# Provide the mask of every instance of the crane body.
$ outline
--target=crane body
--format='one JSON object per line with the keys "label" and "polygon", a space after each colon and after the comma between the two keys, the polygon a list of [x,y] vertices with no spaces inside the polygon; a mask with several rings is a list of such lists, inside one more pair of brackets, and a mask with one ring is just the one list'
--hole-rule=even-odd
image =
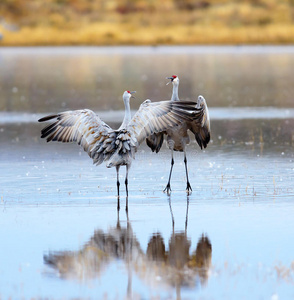
{"label": "crane body", "polygon": [[[173,151],[177,151],[184,152],[184,159],[187,183],[186,190],[188,194],[192,192],[192,188],[189,181],[188,174],[187,160],[186,151],[186,147],[190,142],[190,138],[188,134],[188,129],[193,133],[198,144],[201,149],[206,148],[210,140],[210,122],[208,108],[204,96],[198,96],[197,103],[196,107],[202,111],[201,117],[196,119],[196,118],[191,121],[186,121],[169,128],[165,131],[157,133],[149,137],[147,137],[146,142],[153,152],[156,151],[156,153],[160,151],[164,138],[164,134],[168,135],[167,136],[167,143],[168,147],[171,151],[171,167],[168,182],[164,190],[169,194],[171,190],[170,182],[174,163]],[[178,103],[176,102],[181,102],[178,95],[179,80],[178,76],[174,75],[166,79],[170,79],[173,85],[173,90],[171,98],[171,102]]]}

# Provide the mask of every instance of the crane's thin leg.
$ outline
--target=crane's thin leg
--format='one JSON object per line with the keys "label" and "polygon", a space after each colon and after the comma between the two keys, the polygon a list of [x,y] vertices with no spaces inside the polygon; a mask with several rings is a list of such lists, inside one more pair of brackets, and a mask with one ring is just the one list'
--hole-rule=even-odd
{"label": "crane's thin leg", "polygon": [[128,210],[128,175],[129,167],[130,166],[126,165],[126,176],[125,180],[126,192],[126,213]]}
{"label": "crane's thin leg", "polygon": [[120,198],[119,189],[120,185],[119,178],[119,170],[120,166],[116,166],[117,178],[117,209],[119,212],[120,208]]}
{"label": "crane's thin leg", "polygon": [[188,194],[188,195],[192,193],[192,189],[190,184],[188,176],[187,161],[186,155],[186,151],[184,148],[184,160],[186,173],[187,183],[186,191]]}
{"label": "crane's thin leg", "polygon": [[163,192],[167,192],[168,196],[170,194],[171,190],[170,183],[172,171],[174,163],[173,152],[173,150],[171,150],[171,167],[170,171],[169,178],[167,185]]}

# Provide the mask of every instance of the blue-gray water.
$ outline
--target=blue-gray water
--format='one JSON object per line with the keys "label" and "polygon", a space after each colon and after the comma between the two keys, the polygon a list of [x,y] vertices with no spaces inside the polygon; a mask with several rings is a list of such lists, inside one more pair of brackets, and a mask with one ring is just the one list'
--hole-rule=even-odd
{"label": "blue-gray water", "polygon": [[[39,298],[60,299],[125,299],[292,299],[294,295],[294,217],[294,162],[294,100],[293,47],[181,47],[135,48],[12,48],[0,49],[0,184],[0,235],[1,239],[0,298],[25,299]],[[41,124],[37,123],[37,119],[47,113],[87,107],[97,112],[113,126],[118,126],[123,117],[121,96],[124,89],[137,90],[136,98],[132,104],[134,111],[145,98],[156,100],[170,98],[171,87],[164,78],[176,73],[180,78],[180,97],[186,99],[204,95],[210,109],[212,133],[212,140],[205,151],[201,151],[193,140],[188,149],[189,172],[193,193],[187,198],[183,157],[180,152],[175,155],[175,165],[172,178],[172,193],[170,197],[162,192],[167,182],[170,165],[170,154],[165,146],[159,154],[151,153],[145,145],[140,148],[130,170],[129,187],[129,213],[125,214],[124,168],[121,168],[121,211],[117,214],[116,183],[115,170],[93,165],[90,159],[77,145],[48,143],[40,139]]]}

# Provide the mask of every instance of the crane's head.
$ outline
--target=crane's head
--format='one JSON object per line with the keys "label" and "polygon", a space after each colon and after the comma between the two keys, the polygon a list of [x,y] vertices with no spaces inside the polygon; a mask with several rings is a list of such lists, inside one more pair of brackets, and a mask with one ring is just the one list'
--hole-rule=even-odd
{"label": "crane's head", "polygon": [[179,84],[179,79],[177,75],[173,75],[170,77],[166,77],[166,79],[170,79],[170,81],[165,85],[167,85],[171,82],[174,84]]}
{"label": "crane's head", "polygon": [[132,94],[136,93],[136,91],[125,91],[123,95],[123,99],[126,100],[130,100],[130,98],[135,98]]}

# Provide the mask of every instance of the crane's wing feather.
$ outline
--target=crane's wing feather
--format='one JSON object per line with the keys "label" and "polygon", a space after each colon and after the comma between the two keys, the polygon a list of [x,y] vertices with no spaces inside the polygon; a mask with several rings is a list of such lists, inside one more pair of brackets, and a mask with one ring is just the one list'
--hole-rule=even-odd
{"label": "crane's wing feather", "polygon": [[97,141],[102,136],[107,136],[112,130],[108,125],[99,118],[93,111],[86,109],[82,110],[68,111],[54,115],[50,115],[42,118],[37,121],[41,122],[48,121],[55,119],[52,123],[45,127],[41,132],[41,138],[47,138],[47,142],[51,141],[68,142],[76,142],[83,147],[83,148],[89,155],[91,158],[91,151],[93,147]]}
{"label": "crane's wing feather", "polygon": [[196,140],[201,149],[206,147],[210,140],[210,122],[209,113],[205,98],[202,95],[198,96],[197,107],[202,109],[203,114],[199,124],[199,122],[198,121],[189,123],[189,129],[194,133],[195,137]]}
{"label": "crane's wing feather", "polygon": [[142,103],[139,109],[132,119],[128,126],[128,130],[137,140],[138,145],[144,140],[151,135],[155,133],[163,132],[168,129],[183,122],[190,122],[194,120],[202,119],[202,108],[196,108],[196,102],[190,101],[169,101],[151,102],[150,100],[146,100],[146,101]]}
{"label": "crane's wing feather", "polygon": [[158,153],[159,152],[162,146],[164,139],[164,132],[160,132],[149,136],[146,138],[146,144],[147,144],[150,149],[151,147],[152,152],[156,151],[154,152]]}

